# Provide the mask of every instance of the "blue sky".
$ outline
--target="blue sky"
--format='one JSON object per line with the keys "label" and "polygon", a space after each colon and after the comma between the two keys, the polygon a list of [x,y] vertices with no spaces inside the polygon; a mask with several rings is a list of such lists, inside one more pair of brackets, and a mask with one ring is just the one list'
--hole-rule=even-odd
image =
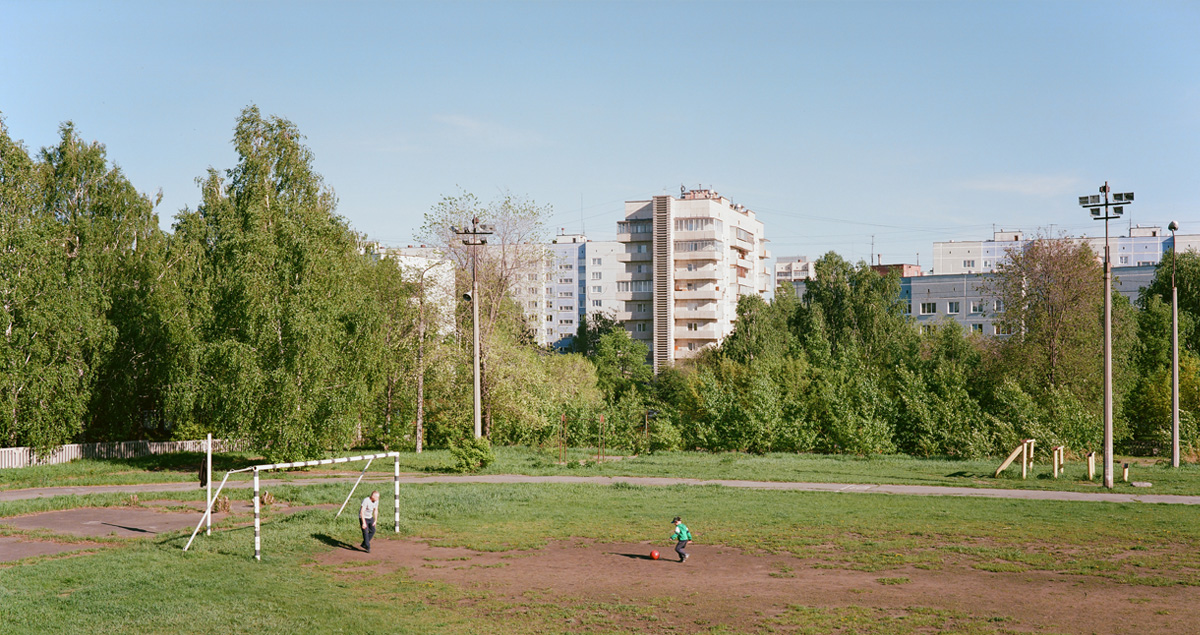
{"label": "blue sky", "polygon": [[931,262],[932,241],[988,238],[996,228],[1103,235],[1076,201],[1108,179],[1117,191],[1136,191],[1138,202],[1126,211],[1132,223],[1163,225],[1177,219],[1184,233],[1200,233],[1200,4],[1193,2],[949,2],[517,3],[35,2],[0,0],[0,109],[11,134],[32,150],[54,143],[60,123],[72,119],[83,137],[100,141],[140,191],[165,193],[158,211],[167,229],[175,212],[200,200],[194,180],[210,166],[227,170],[236,160],[230,141],[236,116],[249,103],[295,122],[316,154],[316,168],[339,195],[339,211],[357,231],[391,244],[411,244],[424,214],[442,196],[466,190],[488,200],[507,190],[553,207],[552,226],[611,240],[626,201],[679,191],[680,185],[712,187],[759,213],[775,256],[821,254],[832,249],[853,260],[869,258],[871,239],[885,262]]}

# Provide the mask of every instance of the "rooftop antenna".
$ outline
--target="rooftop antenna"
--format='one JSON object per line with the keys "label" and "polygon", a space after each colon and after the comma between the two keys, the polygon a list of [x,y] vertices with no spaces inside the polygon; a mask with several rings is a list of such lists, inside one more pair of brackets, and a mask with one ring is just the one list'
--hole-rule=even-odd
{"label": "rooftop antenna", "polygon": [[583,193],[581,193],[580,213],[581,215],[581,234],[586,236],[586,230],[584,216],[583,197]]}

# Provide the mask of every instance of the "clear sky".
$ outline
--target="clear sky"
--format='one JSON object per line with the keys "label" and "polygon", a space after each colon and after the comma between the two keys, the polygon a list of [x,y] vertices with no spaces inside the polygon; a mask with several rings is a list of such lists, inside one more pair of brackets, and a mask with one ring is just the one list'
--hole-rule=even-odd
{"label": "clear sky", "polygon": [[884,261],[930,264],[933,241],[988,239],[993,228],[1104,234],[1076,201],[1108,179],[1116,191],[1136,191],[1138,202],[1126,211],[1130,222],[1163,225],[1177,219],[1184,233],[1200,233],[1200,2],[561,2],[482,3],[256,2],[41,2],[0,0],[0,110],[12,135],[34,151],[55,141],[60,123],[72,119],[83,138],[99,140],[140,191],[165,193],[158,211],[166,229],[177,210],[198,204],[197,176],[233,166],[232,129],[240,110],[250,104],[295,122],[316,155],[316,168],[339,195],[339,211],[357,231],[390,244],[411,244],[424,214],[441,196],[466,190],[488,200],[507,190],[553,207],[551,226],[610,240],[627,201],[704,185],[759,213],[775,256],[839,253],[853,260],[869,258],[872,238]]}

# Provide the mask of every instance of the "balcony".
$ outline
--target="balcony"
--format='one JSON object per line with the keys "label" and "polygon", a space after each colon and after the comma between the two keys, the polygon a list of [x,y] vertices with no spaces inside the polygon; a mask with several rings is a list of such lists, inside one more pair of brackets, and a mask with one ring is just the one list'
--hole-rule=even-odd
{"label": "balcony", "polygon": [[694,310],[691,311],[684,309],[677,308],[674,314],[674,318],[680,320],[716,320],[720,319],[720,312],[714,309]]}
{"label": "balcony", "polygon": [[623,243],[636,242],[649,242],[652,237],[651,233],[641,232],[643,233],[617,233],[616,240]]}
{"label": "balcony", "polygon": [[715,280],[719,279],[718,273],[715,267],[703,267],[690,271],[683,269],[677,269],[673,272],[676,280]]}
{"label": "balcony", "polygon": [[652,254],[648,252],[642,253],[622,253],[616,254],[616,260],[621,263],[640,262],[648,262],[652,260]]}
{"label": "balcony", "polygon": [[675,260],[696,260],[719,261],[721,258],[721,252],[713,250],[706,251],[691,251],[687,252],[679,251],[675,251],[673,255]]}
{"label": "balcony", "polygon": [[674,296],[676,300],[718,300],[722,297],[720,291],[715,288],[707,289],[683,290],[674,290]]}
{"label": "balcony", "polygon": [[724,238],[716,229],[706,229],[704,230],[678,231],[673,232],[671,237],[675,240],[713,240],[720,241]]}
{"label": "balcony", "polygon": [[706,326],[696,330],[690,330],[685,327],[678,326],[674,328],[674,336],[677,341],[682,340],[691,340],[716,341],[718,338],[715,326]]}

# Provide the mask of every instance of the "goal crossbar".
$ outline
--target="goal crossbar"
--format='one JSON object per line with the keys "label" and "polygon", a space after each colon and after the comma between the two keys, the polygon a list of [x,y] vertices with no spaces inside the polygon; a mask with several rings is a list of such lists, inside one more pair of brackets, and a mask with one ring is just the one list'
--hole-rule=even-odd
{"label": "goal crossbar", "polygon": [[[254,558],[261,561],[261,529],[260,510],[261,506],[259,473],[263,471],[364,461],[369,461],[355,483],[347,499],[347,503],[374,459],[392,457],[393,461],[394,509],[395,532],[399,533],[399,451],[385,453],[282,463],[256,465],[227,471],[217,492],[211,497],[203,515],[183,549],[187,551],[203,525],[211,518],[212,510],[230,475],[249,471],[253,473],[254,507]],[[340,516],[341,508],[335,517]]]}

